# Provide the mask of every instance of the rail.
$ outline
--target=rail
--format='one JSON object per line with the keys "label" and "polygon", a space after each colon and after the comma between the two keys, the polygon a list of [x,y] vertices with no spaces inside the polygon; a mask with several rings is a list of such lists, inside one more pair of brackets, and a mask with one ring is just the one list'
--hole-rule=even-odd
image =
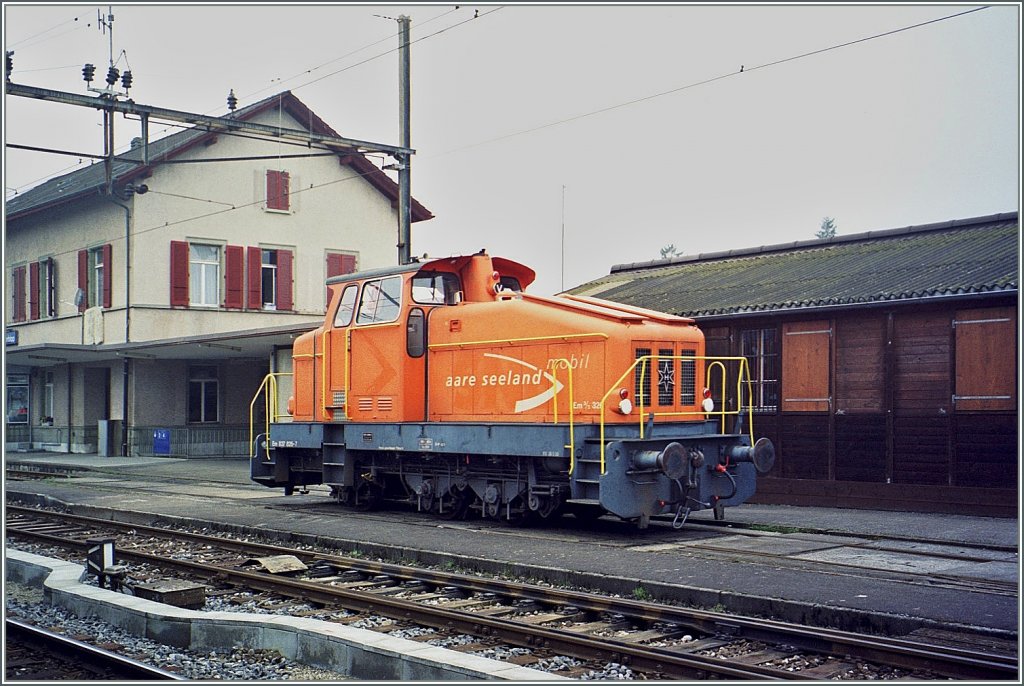
{"label": "rail", "polygon": [[[648,396],[648,392],[641,392],[638,399],[639,429],[640,439],[644,438],[646,420],[661,417],[711,416],[719,418],[722,433],[725,433],[725,424],[727,416],[739,416],[743,411],[743,385],[745,380],[747,387],[747,398],[752,398],[752,385],[747,359],[743,357],[715,357],[691,355],[644,355],[637,358],[609,388],[602,398],[600,405],[600,474],[606,473],[605,462],[605,420],[607,399],[618,389],[622,387],[625,380],[631,375],[635,376],[637,365],[641,365],[639,382],[641,389],[646,389],[646,375],[649,362],[654,359],[665,360],[669,359],[695,362],[699,360],[712,362],[705,369],[705,382],[710,375],[709,370],[717,367],[721,368],[722,396],[719,410],[706,411],[702,409],[695,411],[647,412],[644,406],[644,398]],[[726,410],[726,371],[725,362],[737,362],[736,388],[737,408],[733,410]],[[753,422],[751,414],[751,420],[746,423],[752,446],[753,442]],[[698,385],[695,383],[695,400]]]}
{"label": "rail", "polygon": [[273,372],[265,375],[250,404],[249,413],[249,458],[256,457],[254,426],[255,428],[254,411],[257,401],[263,394],[265,406],[265,433],[269,444],[270,425],[272,420],[276,422],[281,413],[278,413],[277,376],[292,376],[293,372]]}

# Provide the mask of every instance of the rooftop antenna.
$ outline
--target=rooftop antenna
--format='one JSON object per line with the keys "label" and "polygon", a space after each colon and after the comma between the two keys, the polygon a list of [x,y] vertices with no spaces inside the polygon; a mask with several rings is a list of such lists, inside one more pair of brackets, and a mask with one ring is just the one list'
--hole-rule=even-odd
{"label": "rooftop antenna", "polygon": [[108,11],[105,17],[102,15],[101,10],[97,7],[97,25],[101,32],[106,35],[109,29],[109,66],[113,67],[114,63],[113,56],[113,26],[114,16],[112,12],[112,7],[108,5]]}

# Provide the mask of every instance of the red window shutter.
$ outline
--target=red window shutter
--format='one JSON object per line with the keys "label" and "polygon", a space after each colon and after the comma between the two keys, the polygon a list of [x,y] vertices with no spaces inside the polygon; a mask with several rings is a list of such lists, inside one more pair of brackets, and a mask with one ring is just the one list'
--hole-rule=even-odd
{"label": "red window shutter", "polygon": [[35,320],[40,318],[39,283],[40,267],[40,262],[34,262],[29,264],[29,287],[28,298],[30,319]]}
{"label": "red window shutter", "polygon": [[[337,253],[328,253],[326,257],[327,259],[327,269],[326,274],[327,278],[334,276],[355,272],[355,256]],[[327,288],[326,302],[329,304],[330,298],[330,292]]]}
{"label": "red window shutter", "polygon": [[78,254],[78,287],[82,293],[82,297],[78,307],[79,312],[84,312],[89,306],[88,279],[88,250],[81,250]]}
{"label": "red window shutter", "polygon": [[189,303],[189,243],[181,241],[170,241],[170,303],[172,307],[187,307]]}
{"label": "red window shutter", "polygon": [[354,272],[356,259],[354,255],[343,254],[339,253],[329,253],[327,256],[327,277],[345,274]]}
{"label": "red window shutter", "polygon": [[247,294],[247,306],[251,309],[262,309],[262,286],[261,263],[261,249],[258,247],[246,247],[247,265],[247,279],[248,283]]}
{"label": "red window shutter", "polygon": [[267,170],[267,208],[277,210],[289,210],[289,172],[273,170]]}
{"label": "red window shutter", "polygon": [[281,250],[277,250],[277,281],[276,306],[278,310],[293,310],[293,255],[291,251]]}
{"label": "red window shutter", "polygon": [[12,269],[12,321],[17,322],[25,321],[25,269],[23,266]]}
{"label": "red window shutter", "polygon": [[102,298],[102,306],[109,309],[112,305],[112,284],[113,280],[112,259],[112,248],[111,244],[104,244],[101,249],[102,255],[104,275],[103,279]]}
{"label": "red window shutter", "polygon": [[242,309],[244,305],[244,250],[242,246],[234,246],[228,245],[225,249],[225,292],[224,307],[234,309]]}

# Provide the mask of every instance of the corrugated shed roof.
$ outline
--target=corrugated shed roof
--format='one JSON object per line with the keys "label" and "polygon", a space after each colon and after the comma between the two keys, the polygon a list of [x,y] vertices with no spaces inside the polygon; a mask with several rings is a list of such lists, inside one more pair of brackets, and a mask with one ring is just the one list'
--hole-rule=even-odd
{"label": "corrugated shed roof", "polygon": [[[101,191],[105,184],[105,163],[99,160],[89,166],[49,180],[5,201],[5,212],[9,220]],[[149,166],[141,164],[143,151],[141,147],[130,150],[116,157],[113,166],[113,177],[117,185],[123,185],[145,175],[149,167],[158,165],[162,160],[171,158],[208,138],[214,138],[219,134],[192,127],[148,143]],[[279,103],[300,122],[306,122],[312,132],[340,137],[333,129],[311,111],[288,90],[238,110],[234,115],[235,119],[245,120]],[[339,159],[351,166],[381,192],[393,200],[398,199],[398,184],[359,153],[339,152]],[[420,221],[432,218],[432,213],[412,198],[412,221]]]}
{"label": "corrugated shed roof", "polygon": [[810,241],[613,267],[610,275],[575,288],[572,292],[685,316],[702,317],[816,307],[841,306],[903,300],[989,293],[1017,293],[1019,280],[1019,215],[1015,212],[981,218]]}

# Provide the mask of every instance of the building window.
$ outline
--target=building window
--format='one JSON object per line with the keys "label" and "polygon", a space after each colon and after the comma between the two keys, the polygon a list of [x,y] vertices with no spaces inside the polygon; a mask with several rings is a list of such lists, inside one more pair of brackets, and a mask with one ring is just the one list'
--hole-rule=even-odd
{"label": "building window", "polygon": [[290,180],[288,172],[277,170],[268,170],[266,174],[266,207],[268,210],[283,211],[290,211]]}
{"label": "building window", "polygon": [[105,263],[104,258],[104,252],[101,247],[88,250],[89,260],[89,271],[88,294],[89,302],[98,304],[103,302],[103,297],[105,277],[108,267]]}
{"label": "building window", "polygon": [[6,404],[7,416],[7,423],[14,424],[29,424],[29,374],[9,373],[6,376],[7,400]]}
{"label": "building window", "polygon": [[254,309],[289,311],[293,310],[293,283],[292,268],[294,256],[292,251],[284,249],[266,249],[258,247],[247,247],[247,269],[248,287],[247,308]]}
{"label": "building window", "polygon": [[32,319],[56,317],[56,278],[55,261],[51,258],[46,258],[30,265],[30,295],[31,315]]}
{"label": "building window", "polygon": [[217,366],[196,366],[189,368],[188,422],[193,423],[210,423],[218,421],[219,394],[219,387],[217,375]]}
{"label": "building window", "polygon": [[43,421],[53,421],[54,411],[54,371],[46,371],[44,374],[43,399],[43,405],[42,409]]}
{"label": "building window", "polygon": [[220,246],[197,244],[191,243],[189,247],[189,305],[218,306],[220,299]]}
{"label": "building window", "polygon": [[90,307],[101,306],[105,308],[111,308],[112,278],[112,248],[109,243],[98,247],[80,251],[78,255],[78,287],[82,292],[82,297],[78,300],[80,312]]}
{"label": "building window", "polygon": [[277,252],[273,250],[261,250],[261,290],[262,296],[261,301],[263,309],[276,309],[277,295]]}
{"label": "building window", "polygon": [[779,369],[779,354],[776,328],[741,330],[741,353],[747,360],[750,373],[753,398],[749,401],[753,411],[767,413],[778,411]]}

